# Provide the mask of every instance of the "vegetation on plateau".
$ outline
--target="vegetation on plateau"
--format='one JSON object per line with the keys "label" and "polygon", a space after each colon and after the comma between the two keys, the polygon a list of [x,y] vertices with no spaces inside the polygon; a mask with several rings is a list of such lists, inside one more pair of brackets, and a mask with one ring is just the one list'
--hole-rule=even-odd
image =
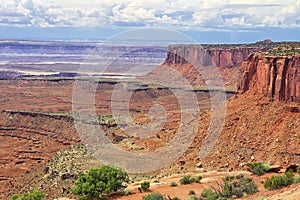
{"label": "vegetation on plateau", "polygon": [[287,49],[277,48],[279,49],[274,49],[266,51],[265,54],[265,55],[280,56],[287,56],[291,55],[300,54],[300,49]]}

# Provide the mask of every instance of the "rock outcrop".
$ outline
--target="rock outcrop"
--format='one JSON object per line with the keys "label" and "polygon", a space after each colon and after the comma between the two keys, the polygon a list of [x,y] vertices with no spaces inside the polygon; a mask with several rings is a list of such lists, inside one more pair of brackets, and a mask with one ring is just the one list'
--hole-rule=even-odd
{"label": "rock outcrop", "polygon": [[253,90],[266,96],[271,98],[276,101],[296,102],[300,102],[300,55],[282,56],[276,56],[262,55],[257,53],[253,54],[243,63],[242,68],[243,73],[238,88],[239,93],[243,93],[249,90]]}

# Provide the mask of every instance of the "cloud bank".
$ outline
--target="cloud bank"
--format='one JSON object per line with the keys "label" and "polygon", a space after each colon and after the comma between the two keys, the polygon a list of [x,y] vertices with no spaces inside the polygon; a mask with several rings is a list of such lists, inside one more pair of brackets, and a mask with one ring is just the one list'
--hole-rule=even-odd
{"label": "cloud bank", "polygon": [[79,0],[75,2],[71,0],[3,0],[0,5],[0,26],[11,26],[22,27],[26,26],[41,27],[105,27],[109,26],[114,27],[156,27],[190,29],[245,29],[269,27],[292,28],[300,27],[300,0],[288,0],[284,1],[268,0],[262,2],[257,0],[251,1],[233,0],[153,0],[113,0],[91,0],[87,1],[83,0]]}

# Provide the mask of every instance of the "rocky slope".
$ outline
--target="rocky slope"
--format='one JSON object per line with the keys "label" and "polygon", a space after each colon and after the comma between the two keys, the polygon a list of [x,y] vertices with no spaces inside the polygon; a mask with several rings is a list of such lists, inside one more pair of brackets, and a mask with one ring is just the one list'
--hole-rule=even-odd
{"label": "rocky slope", "polygon": [[10,111],[2,111],[0,114],[0,183],[0,198],[7,194],[8,190],[13,187],[12,182],[13,179],[23,173],[28,173],[34,169],[44,165],[48,160],[52,158],[57,151],[67,148],[72,144],[80,143],[80,140],[77,135],[73,123],[73,119],[69,117],[48,115],[28,112]]}
{"label": "rocky slope", "polygon": [[242,67],[243,75],[240,81],[239,86],[239,91],[243,93],[248,90],[254,90],[263,95],[271,98],[277,101],[296,102],[300,102],[300,55],[282,56],[263,55],[258,53],[256,54],[252,54],[247,61],[244,62]]}
{"label": "rocky slope", "polygon": [[[235,169],[242,168],[246,169],[245,164],[249,162],[264,162],[276,165],[285,166],[291,164],[300,163],[300,152],[299,147],[300,139],[299,135],[300,119],[300,113],[290,108],[300,108],[300,104],[295,103],[289,103],[275,102],[270,99],[259,94],[254,91],[247,91],[246,93],[230,99],[227,105],[227,109],[226,120],[221,134],[216,145],[209,155],[202,162],[204,166],[214,169]],[[199,139],[196,139],[194,149],[198,149],[202,145],[201,134],[198,135]],[[203,134],[207,133],[204,130]]]}

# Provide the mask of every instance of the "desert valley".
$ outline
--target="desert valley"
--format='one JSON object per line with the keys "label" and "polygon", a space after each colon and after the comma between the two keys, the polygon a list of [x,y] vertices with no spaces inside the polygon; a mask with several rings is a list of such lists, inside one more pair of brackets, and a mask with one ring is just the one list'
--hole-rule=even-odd
{"label": "desert valley", "polygon": [[[300,198],[300,42],[274,42],[266,40],[251,44],[172,44],[165,46],[157,44],[148,46],[99,44],[93,42],[31,41],[0,41],[0,176],[0,199],[10,199],[15,194],[38,190],[44,193],[44,199],[80,199],[72,190],[81,170],[85,173],[106,164],[116,165],[130,174],[125,191],[111,192],[107,199],[139,200],[148,194],[160,193],[165,199],[241,199],[278,199],[296,200]],[[245,180],[244,176],[251,179],[256,186],[255,192],[242,192],[242,196],[236,195],[224,198],[221,193],[226,178]],[[264,186],[267,179],[273,176],[284,176],[291,168],[294,182],[274,190]],[[251,166],[254,162],[268,165],[268,169],[259,177]],[[202,193],[206,189],[221,192],[218,197],[207,197]],[[150,188],[141,191],[140,185],[145,182],[150,182]],[[104,135],[95,135],[91,129],[99,127]],[[188,185],[183,182],[183,177],[195,177]],[[117,149],[121,152],[118,156],[110,149]]]}

